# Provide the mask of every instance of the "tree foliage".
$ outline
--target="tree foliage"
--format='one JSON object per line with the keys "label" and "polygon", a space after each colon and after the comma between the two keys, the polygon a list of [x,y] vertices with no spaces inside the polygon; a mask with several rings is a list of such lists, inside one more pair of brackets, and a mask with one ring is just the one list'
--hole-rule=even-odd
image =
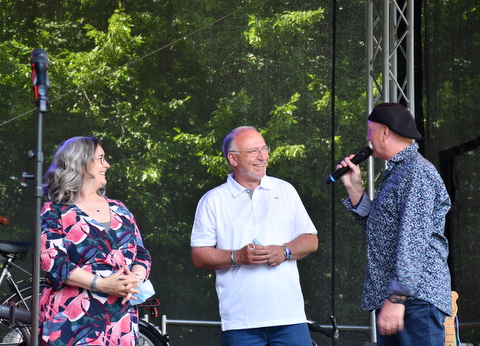
{"label": "tree foliage", "polygon": [[[363,273],[363,238],[353,221],[340,206],[344,191],[336,198],[335,187],[325,187],[323,181],[332,169],[331,148],[335,149],[335,160],[355,151],[365,143],[364,1],[337,1],[337,13],[329,1],[204,0],[132,1],[91,0],[50,2],[43,0],[3,0],[1,5],[0,78],[0,140],[3,162],[0,174],[0,214],[11,219],[10,239],[29,238],[33,223],[32,180],[25,189],[20,187],[20,171],[33,172],[34,162],[26,153],[36,147],[37,123],[30,77],[29,55],[34,48],[41,47],[49,54],[50,106],[44,118],[43,137],[46,167],[59,143],[72,136],[89,135],[101,138],[111,167],[107,175],[109,196],[123,201],[135,215],[147,244],[154,257],[154,281],[159,299],[163,301],[162,312],[175,319],[217,320],[218,316],[213,272],[194,269],[190,262],[189,238],[197,201],[209,189],[224,182],[229,169],[221,152],[221,141],[232,128],[242,125],[252,125],[259,128],[272,149],[268,174],[293,182],[319,231],[320,250],[299,263],[308,315],[326,324],[333,305],[341,324],[368,324],[368,315],[358,309]],[[441,81],[439,95],[449,112],[435,119],[431,128],[454,130],[454,108],[458,101],[475,109],[474,98],[453,99],[453,91],[461,85],[474,89],[478,82],[478,74],[470,78]],[[180,326],[174,333],[174,345],[191,344],[202,333],[211,338],[207,332]],[[461,23],[475,25],[479,11],[465,4]],[[473,63],[466,53],[456,58],[452,68],[468,70]],[[478,32],[470,31],[469,36],[478,50]],[[336,32],[331,31],[334,12],[338,21]],[[336,241],[349,245],[332,248]],[[332,227],[337,228],[337,235],[330,233]],[[462,25],[456,35],[465,30]]]}
{"label": "tree foliage", "polygon": [[[329,190],[318,188],[332,165],[328,160],[331,144],[331,29],[326,17],[330,4],[316,1],[165,1],[159,2],[61,1],[54,7],[45,1],[4,1],[1,49],[2,67],[0,102],[4,109],[0,120],[7,121],[33,108],[29,75],[28,57],[33,48],[41,47],[49,54],[50,106],[44,120],[44,149],[47,166],[57,145],[67,138],[78,135],[93,135],[101,138],[111,166],[108,175],[108,194],[123,201],[135,214],[145,240],[154,257],[154,282],[165,313],[173,318],[212,320],[219,319],[212,271],[195,270],[190,263],[189,237],[197,201],[209,189],[224,182],[229,169],[221,152],[221,141],[230,130],[241,125],[252,125],[258,127],[272,149],[269,174],[291,181],[297,188],[320,232],[321,250],[302,263],[307,310],[322,322],[328,317],[331,270],[328,227],[330,223]],[[32,171],[33,162],[24,155],[36,142],[35,111],[10,122],[16,139],[6,141],[7,126],[0,126],[2,146],[8,163],[0,173],[0,187],[3,191],[0,212],[12,219],[13,238],[24,239],[32,226],[31,201],[32,181],[27,189],[19,189],[18,172],[25,170]],[[352,103],[351,95],[361,95],[363,74],[358,72],[356,89],[345,90],[338,100],[339,111],[345,111],[353,117],[347,127],[362,119],[350,106],[357,103],[356,110],[361,109],[361,96]],[[349,44],[358,46],[357,58],[342,58],[341,69],[350,70],[349,64],[362,59],[363,51],[359,42]],[[184,327],[174,333],[186,344],[192,329]],[[358,313],[358,304],[350,301],[343,311]],[[357,6],[348,5],[352,14],[364,6],[359,1]]]}

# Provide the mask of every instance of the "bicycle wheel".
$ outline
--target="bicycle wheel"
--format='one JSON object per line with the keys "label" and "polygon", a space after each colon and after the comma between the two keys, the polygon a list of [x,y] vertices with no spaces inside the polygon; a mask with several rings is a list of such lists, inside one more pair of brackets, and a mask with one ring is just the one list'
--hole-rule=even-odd
{"label": "bicycle wheel", "polygon": [[139,341],[139,346],[168,346],[168,343],[164,340],[162,336],[154,326],[146,322],[141,320],[139,324],[139,332],[140,336]]}
{"label": "bicycle wheel", "polygon": [[[26,323],[18,321],[16,321],[17,326],[13,327],[9,325],[8,321],[2,320],[3,324],[8,327],[7,331],[2,337],[0,345],[3,343],[16,344],[21,344],[26,340],[30,341],[30,330],[31,326],[30,323]],[[17,293],[13,294],[6,299],[2,304],[8,306],[12,303],[15,303],[15,306],[24,309],[29,310],[31,309],[32,293],[32,286],[27,286],[20,289],[21,298]],[[40,282],[39,287],[41,292],[45,286],[45,282]]]}

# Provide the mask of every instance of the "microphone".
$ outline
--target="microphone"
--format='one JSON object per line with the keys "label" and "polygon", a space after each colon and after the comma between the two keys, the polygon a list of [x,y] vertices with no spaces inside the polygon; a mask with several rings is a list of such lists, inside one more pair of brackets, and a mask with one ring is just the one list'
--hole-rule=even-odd
{"label": "microphone", "polygon": [[46,112],[48,103],[48,90],[50,85],[49,78],[47,73],[48,65],[48,58],[46,53],[42,48],[37,48],[33,50],[31,55],[30,60],[32,68],[32,82],[35,95],[36,101],[38,107],[41,112]]}
{"label": "microphone", "polygon": [[[369,146],[366,146],[358,151],[356,155],[351,159],[351,162],[357,165],[365,160],[372,155],[373,151]],[[328,177],[325,181],[326,185],[336,181],[337,180],[343,175],[350,170],[350,167],[346,166],[348,167],[343,167],[337,170]]]}

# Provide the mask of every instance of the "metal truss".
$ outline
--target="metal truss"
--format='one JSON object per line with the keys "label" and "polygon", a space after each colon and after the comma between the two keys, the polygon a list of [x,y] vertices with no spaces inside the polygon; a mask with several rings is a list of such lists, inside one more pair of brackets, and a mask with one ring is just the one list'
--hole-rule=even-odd
{"label": "metal truss", "polygon": [[414,7],[413,0],[367,0],[367,22],[366,35],[367,47],[366,51],[367,59],[367,111],[369,112],[377,101],[388,102],[395,102],[403,104],[414,114],[414,38],[413,31]]}
{"label": "metal truss", "polygon": [[[370,114],[374,106],[379,102],[394,102],[403,104],[415,117],[414,86],[414,35],[413,31],[414,9],[414,0],[367,0],[366,47],[367,79],[366,86],[366,115]],[[375,191],[375,182],[382,172],[375,172],[374,159],[370,157],[367,164],[368,175],[367,182],[367,193],[373,198]],[[376,324],[374,311],[370,319],[372,333],[371,338],[372,342],[376,342]]]}
{"label": "metal truss", "polygon": [[[377,102],[395,102],[403,104],[415,117],[414,82],[414,0],[367,0],[366,49],[366,69],[367,73],[366,80],[366,113],[367,117]],[[368,192],[370,196],[374,195],[375,182],[378,176],[375,172],[373,158],[368,159]]]}

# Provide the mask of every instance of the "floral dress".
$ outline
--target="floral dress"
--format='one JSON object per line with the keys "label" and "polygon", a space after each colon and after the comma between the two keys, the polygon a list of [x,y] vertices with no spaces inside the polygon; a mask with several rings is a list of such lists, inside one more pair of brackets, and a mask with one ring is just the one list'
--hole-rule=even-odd
{"label": "floral dress", "polygon": [[108,230],[74,205],[57,204],[50,202],[44,204],[41,215],[42,228],[41,243],[41,267],[46,273],[47,285],[41,294],[39,305],[39,345],[104,345],[117,346],[138,345],[138,312],[136,306],[132,306],[129,302],[122,304],[123,298],[64,284],[66,280],[74,270],[81,269],[102,277],[107,277],[126,265],[131,269],[133,265],[142,265],[147,269],[147,278],[150,272],[151,256],[144,246],[140,233],[133,216],[122,202],[108,199],[112,219]]}

